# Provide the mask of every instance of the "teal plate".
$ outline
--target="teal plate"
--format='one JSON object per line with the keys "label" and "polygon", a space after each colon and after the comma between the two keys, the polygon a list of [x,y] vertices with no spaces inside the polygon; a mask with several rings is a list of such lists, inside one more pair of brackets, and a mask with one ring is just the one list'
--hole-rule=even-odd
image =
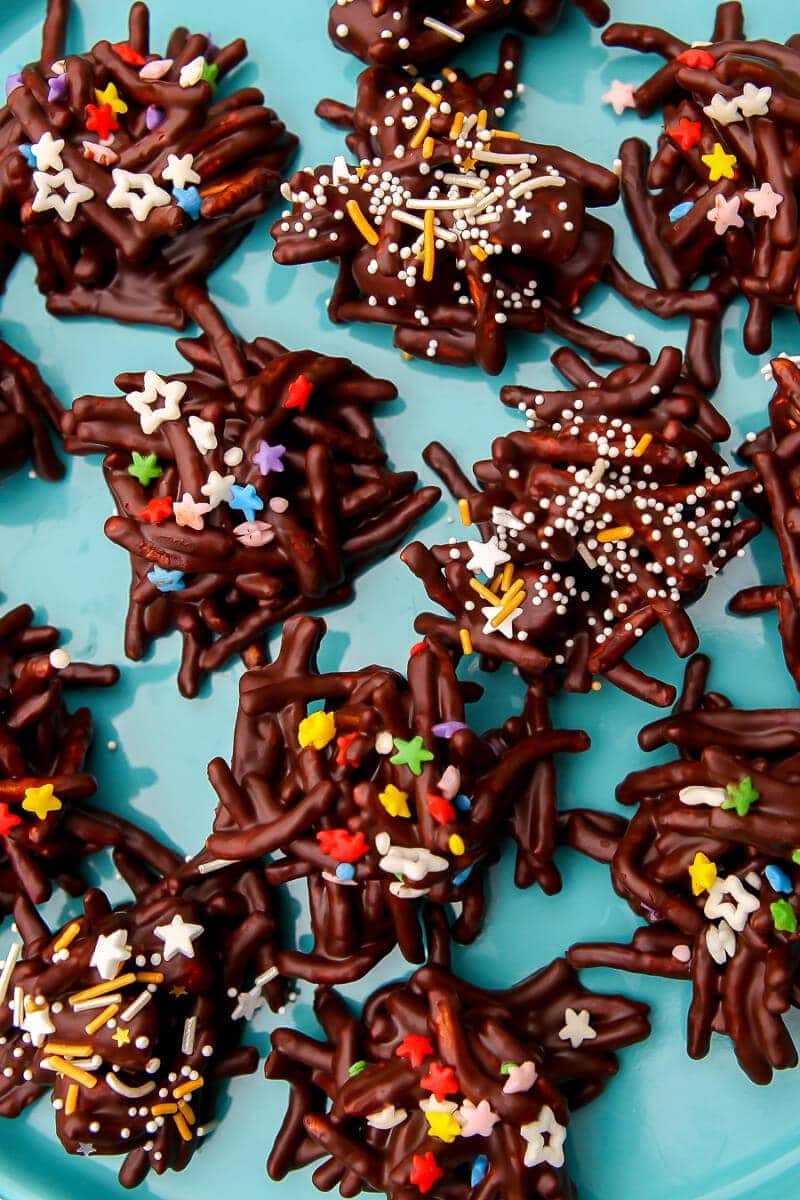
{"label": "teal plate", "polygon": [[[94,761],[103,804],[137,820],[187,852],[197,850],[211,821],[214,797],[204,775],[207,760],[230,750],[239,666],[218,674],[196,701],[181,700],[175,683],[178,637],[162,640],[143,664],[123,662],[122,631],[128,584],[127,557],[105,540],[101,527],[111,508],[97,459],[73,461],[63,482],[54,486],[21,473],[0,488],[0,580],[6,605],[27,601],[64,630],[72,657],[123,665],[121,685],[91,699],[98,720]],[[800,1135],[797,1072],[787,1071],[759,1090],[738,1069],[729,1042],[718,1037],[704,1062],[689,1061],[683,1040],[690,989],[683,983],[594,971],[586,979],[599,989],[622,989],[652,1005],[653,1033],[648,1041],[623,1053],[621,1072],[598,1101],[576,1115],[569,1129],[569,1162],[583,1200],[797,1200]],[[372,373],[394,379],[401,395],[379,422],[395,465],[416,467],[429,480],[419,454],[433,436],[444,440],[466,464],[486,455],[492,437],[520,423],[497,399],[501,383],[554,385],[548,338],[518,341],[501,380],[401,359],[386,328],[332,327],[324,312],[334,273],[329,264],[292,270],[272,264],[266,218],[213,280],[214,296],[240,333],[350,356]],[[302,140],[300,161],[316,165],[342,150],[341,138],[313,115],[320,96],[350,100],[359,65],[333,48],[326,38],[327,0],[159,0],[153,6],[153,46],[164,46],[174,24],[213,31],[218,41],[245,34],[252,55],[238,77],[262,87],[271,103]],[[502,987],[548,962],[576,939],[628,939],[636,920],[610,889],[607,870],[567,852],[559,856],[566,886],[556,898],[514,889],[509,854],[493,872],[488,928],[474,946],[456,952],[456,965],[470,980]],[[527,88],[508,122],[535,140],[558,142],[609,165],[623,136],[637,131],[654,141],[657,122],[642,123],[631,111],[619,119],[599,99],[612,80],[641,81],[655,61],[607,49],[573,10],[549,39],[527,42],[523,75]],[[30,262],[18,265],[0,308],[3,335],[36,361],[65,402],[85,392],[109,393],[115,373],[130,369],[176,370],[180,361],[169,331],[50,318],[35,288]],[[263,1163],[284,1110],[286,1089],[259,1074],[230,1084],[221,1103],[222,1122],[183,1175],[150,1176],[138,1193],[142,1200],[211,1200],[233,1191],[244,1200],[270,1196],[307,1200],[314,1194],[308,1172],[296,1173],[279,1186],[266,1180]],[[776,578],[778,561],[771,535],[765,533],[692,610],[705,650],[714,660],[713,685],[744,705],[792,705],[798,699],[786,673],[773,620],[727,616],[724,603],[738,587]],[[102,1200],[125,1193],[116,1180],[117,1161],[66,1157],[54,1137],[49,1103],[43,1099],[21,1119],[0,1123],[0,1195],[3,1200]],[[395,556],[362,576],[355,603],[330,613],[322,666],[405,665],[415,612],[425,604],[418,584]],[[643,765],[635,734],[655,711],[606,685],[600,692],[559,701],[557,719],[590,732],[592,751],[561,765],[561,804],[614,809],[614,787],[623,773]],[[728,315],[723,336],[724,379],[716,401],[735,426],[735,439],[761,424],[770,389],[740,345],[741,308]],[[629,310],[608,289],[598,288],[584,308],[585,318],[657,349],[685,335],[684,323],[663,324]],[[0,0],[0,78],[36,56],[44,0]],[[71,50],[125,35],[127,0],[78,0],[68,36]],[[783,39],[797,26],[797,0],[749,0],[750,33]],[[711,0],[670,0],[663,19],[690,41],[709,36],[715,8]],[[521,696],[520,680],[506,670],[493,677],[473,723],[502,721]],[[286,1015],[258,1014],[248,1034],[266,1054],[270,1030],[284,1020],[312,1032],[311,989],[305,985]],[[678,684],[682,668],[656,631],[637,648],[636,664]],[[409,967],[395,954],[348,992],[357,1001],[386,980],[407,976]],[[612,212],[623,262],[641,275],[642,265],[619,206]],[[441,541],[453,532],[453,506],[441,503],[421,533]],[[611,0],[618,20],[654,19],[652,0]],[[775,351],[800,352],[798,324],[789,316],[776,324]],[[473,67],[496,61],[496,35],[463,57]],[[298,896],[291,913],[300,939],[307,928]],[[46,914],[59,922],[69,909],[54,899]],[[107,864],[100,864],[97,878],[119,889]],[[800,1037],[800,1015],[788,1020]],[[461,670],[477,675],[472,659]]]}

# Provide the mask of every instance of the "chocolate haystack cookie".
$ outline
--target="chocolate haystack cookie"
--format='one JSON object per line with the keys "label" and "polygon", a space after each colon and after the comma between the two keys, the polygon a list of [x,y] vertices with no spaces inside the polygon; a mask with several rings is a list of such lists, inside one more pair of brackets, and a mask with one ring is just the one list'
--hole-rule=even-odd
{"label": "chocolate haystack cookie", "polygon": [[[339,272],[328,310],[335,322],[365,321],[393,326],[395,343],[404,353],[455,365],[478,365],[490,374],[500,372],[506,360],[508,333],[550,331],[588,349],[595,357],[630,362],[648,360],[647,352],[625,339],[580,324],[571,311],[602,277],[636,305],[662,309],[662,296],[631,279],[613,258],[613,229],[587,212],[587,208],[614,204],[620,186],[616,174],[561,148],[522,141],[517,134],[497,128],[516,92],[521,45],[512,37],[501,44],[497,72],[474,77],[448,68],[430,84],[414,83],[400,70],[370,68],[361,74],[354,108],[327,99],[319,104],[317,114],[349,132],[347,143],[361,161],[353,166],[339,156],[332,165],[299,171],[281,190],[292,206],[273,227],[276,262],[290,265],[326,260],[338,263]],[[670,298],[670,312],[717,313],[717,300],[708,293]]]}
{"label": "chocolate haystack cookie", "polygon": [[800,367],[788,357],[772,359],[770,370],[776,384],[776,392],[769,405],[769,427],[742,446],[738,453],[758,472],[764,492],[755,501],[761,513],[773,528],[781,554],[784,576],[782,584],[745,588],[733,598],[730,607],[734,613],[748,615],[776,610],[786,664],[796,684],[800,689],[800,547],[798,515],[798,500],[800,490]]}
{"label": "chocolate haystack cookie", "polygon": [[6,245],[1,261],[5,275],[19,252],[31,253],[36,263],[38,285],[50,312],[64,317],[83,314],[183,328],[187,319],[176,290],[183,281],[203,284],[211,271],[229,255],[274,197],[282,171],[297,144],[255,88],[243,88],[222,99],[214,99],[217,86],[247,55],[242,38],[220,48],[203,35],[176,28],[163,57],[150,49],[148,8],[142,2],[131,5],[127,41],[99,41],[87,55],[62,57],[70,0],[49,0],[40,60],[6,79],[7,108],[0,112],[0,221]]}
{"label": "chocolate haystack cookie", "polygon": [[156,843],[121,818],[88,806],[85,802],[95,794],[96,782],[85,766],[92,739],[92,716],[87,706],[70,710],[65,695],[66,688],[109,687],[120,677],[116,667],[71,663],[68,654],[58,647],[60,632],[51,626],[34,626],[32,608],[23,604],[0,617],[0,917],[12,911],[15,900],[22,894],[38,905],[50,897],[53,881],[73,895],[81,894],[87,886],[79,871],[79,862],[87,853],[128,840],[157,865],[162,862]]}
{"label": "chocolate haystack cookie", "polygon": [[719,5],[709,44],[691,45],[657,27],[614,23],[603,32],[604,43],[661,55],[667,63],[631,92],[628,101],[644,116],[663,108],[665,128],[651,163],[649,147],[637,138],[626,141],[621,148],[623,201],[667,310],[671,294],[700,283],[701,291],[719,300],[718,317],[695,322],[688,350],[688,364],[694,377],[706,387],[716,384],[718,352],[718,330],[725,308],[736,295],[743,295],[749,307],[743,330],[745,348],[752,354],[764,353],[771,345],[773,314],[782,307],[795,308],[800,274],[800,241],[797,200],[800,172],[795,153],[800,127],[800,101],[797,97],[800,50],[795,37],[783,44],[766,40],[746,41],[742,5],[727,2]]}
{"label": "chocolate haystack cookie", "polygon": [[509,719],[502,728],[478,736],[465,722],[465,701],[475,697],[476,687],[459,683],[455,671],[458,655],[427,639],[413,648],[405,677],[377,665],[351,672],[319,673],[315,657],[326,626],[321,620],[295,616],[286,625],[276,661],[243,675],[231,770],[220,758],[209,769],[221,801],[214,834],[206,842],[209,855],[245,861],[280,852],[263,870],[268,884],[306,878],[315,949],[309,953],[282,951],[277,959],[281,974],[327,984],[357,979],[397,945],[410,962],[424,959],[420,907],[463,906],[451,932],[461,942],[474,940],[484,918],[486,867],[497,858],[503,838],[510,833],[518,845],[516,882],[555,892],[562,881],[552,860],[557,836],[555,754],[587,749],[585,733],[551,729],[543,687],[531,688],[521,715]]}
{"label": "chocolate haystack cookie", "polygon": [[[492,29],[511,23],[524,32],[537,35],[549,32],[557,23],[565,6],[563,0],[445,0],[432,4],[430,0],[334,0],[330,10],[328,29],[331,39],[342,49],[375,66],[418,66],[444,60],[460,47]],[[611,13],[604,0],[570,0],[595,25],[604,25]]]}
{"label": "chocolate haystack cookie", "polygon": [[[262,961],[271,926],[252,890],[253,875],[234,868],[192,881],[196,868],[163,848],[156,879],[135,845],[126,841],[114,854],[116,865],[136,895],[134,903],[112,907],[102,892],[92,890],[84,896],[84,913],[52,934],[26,897],[18,901],[13,912],[23,944],[13,943],[0,972],[0,1116],[14,1117],[49,1090],[59,1139],[70,1154],[125,1156],[118,1178],[125,1188],[139,1184],[148,1171],[182,1170],[213,1123],[217,1081],[256,1070],[257,1049],[238,1045],[236,1019],[254,1012],[263,989],[273,987],[274,968],[261,972],[250,991],[239,993],[246,977]],[[237,1008],[230,1014],[231,998],[238,997]]]}
{"label": "chocolate haystack cookie", "polygon": [[122,397],[82,397],[65,419],[65,447],[73,453],[107,452],[103,468],[119,514],[106,522],[106,535],[131,553],[132,579],[125,643],[128,657],[140,659],[151,641],[177,626],[184,641],[178,685],[185,696],[196,696],[201,679],[238,653],[250,667],[265,661],[264,640],[269,629],[298,611],[349,600],[354,576],[368,563],[385,555],[440,496],[437,487],[416,489],[416,473],[390,471],[372,419],[373,408],[397,395],[391,382],[375,379],[344,358],[330,358],[312,351],[289,351],[266,337],[246,343],[233,334],[201,290],[182,286],[182,302],[204,331],[200,338],[177,343],[192,371],[164,379],[153,371],[118,376]]}
{"label": "chocolate haystack cookie", "polygon": [[708,1053],[712,1031],[730,1037],[741,1067],[755,1083],[768,1084],[774,1070],[796,1066],[798,1056],[782,1016],[798,1001],[798,915],[800,908],[800,783],[800,710],[737,710],[726,697],[706,690],[709,661],[700,655],[688,665],[683,693],[672,715],[643,728],[638,740],[645,751],[674,746],[678,760],[631,773],[616,790],[619,802],[639,805],[630,823],[608,814],[575,811],[566,819],[566,840],[591,856],[610,863],[614,889],[651,924],[637,932],[630,947],[607,944],[574,946],[567,956],[576,967],[605,965],[643,973],[691,980],[693,993],[688,1019],[688,1054],[699,1059]]}
{"label": "chocolate haystack cookie", "polygon": [[48,480],[58,480],[63,474],[64,468],[53,447],[51,431],[59,432],[64,410],[42,378],[36,366],[4,341],[0,339],[0,478],[17,470],[30,461],[38,475]]}
{"label": "chocolate haystack cookie", "polygon": [[758,482],[754,470],[730,473],[714,444],[730,433],[726,422],[682,372],[681,352],[667,347],[653,365],[629,365],[602,377],[568,349],[557,352],[552,361],[574,390],[542,392],[516,387],[503,388],[502,399],[527,414],[529,429],[494,440],[491,459],[476,463],[474,485],[439,443],[429,446],[424,457],[457,499],[464,524],[475,525],[481,538],[428,548],[417,542],[405,548],[401,557],[422,582],[431,600],[446,608],[448,615],[421,614],[415,628],[452,644],[465,641],[488,660],[510,660],[531,678],[555,668],[567,691],[588,691],[596,674],[652,704],[669,705],[675,689],[630,666],[625,657],[648,630],[661,623],[676,653],[683,657],[697,649],[697,637],[685,607],[703,593],[711,577],[760,529],[755,517],[737,521],[737,503],[745,489]]}
{"label": "chocolate haystack cookie", "polygon": [[267,1165],[273,1179],[321,1158],[312,1179],[325,1192],[339,1184],[343,1196],[379,1191],[399,1200],[428,1194],[436,1200],[499,1196],[513,1200],[574,1200],[575,1193],[565,1165],[565,1140],[570,1110],[595,1098],[618,1068],[616,1051],[648,1036],[647,1007],[620,996],[594,994],[585,990],[563,958],[506,991],[489,991],[463,982],[440,960],[420,969],[407,984],[390,984],[371,995],[358,1021],[334,990],[319,989],[314,1007],[325,1036],[319,1041],[287,1028],[273,1032],[267,1076],[290,1082],[290,1105]]}

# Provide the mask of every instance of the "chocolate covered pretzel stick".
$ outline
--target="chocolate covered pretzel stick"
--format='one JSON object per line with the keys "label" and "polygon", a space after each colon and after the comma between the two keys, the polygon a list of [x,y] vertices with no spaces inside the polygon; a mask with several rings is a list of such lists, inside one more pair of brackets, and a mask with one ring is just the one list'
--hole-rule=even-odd
{"label": "chocolate covered pretzel stick", "polygon": [[178,684],[184,696],[195,696],[202,678],[239,653],[248,667],[264,662],[267,631],[296,612],[349,599],[354,576],[368,563],[384,556],[440,497],[438,487],[416,489],[416,473],[390,471],[372,419],[372,409],[397,395],[392,383],[373,378],[344,358],[330,358],[309,350],[291,352],[264,337],[247,344],[235,335],[199,288],[181,287],[181,302],[205,331],[200,338],[177,343],[192,370],[166,379],[151,371],[117,377],[122,396],[79,398],[65,420],[65,447],[76,454],[105,450],[104,472],[119,513],[106,522],[106,534],[131,554],[132,578],[126,633],[126,654],[139,660],[152,640],[177,627],[184,641]]}
{"label": "chocolate covered pretzel stick", "polygon": [[567,1170],[564,1146],[570,1110],[593,1099],[619,1067],[615,1051],[648,1036],[647,1007],[619,996],[596,995],[585,990],[563,958],[505,991],[490,991],[467,984],[451,973],[447,962],[435,961],[417,971],[407,984],[386,986],[369,997],[360,1020],[354,1017],[336,992],[319,988],[314,1007],[324,1035],[318,1040],[285,1028],[274,1031],[266,1075],[290,1082],[290,1105],[267,1164],[270,1177],[280,1180],[290,1171],[320,1160],[311,1179],[323,1191],[338,1185],[344,1195],[378,1191],[395,1198],[429,1195],[439,1200],[469,1196],[573,1200],[575,1192]]}
{"label": "chocolate covered pretzel stick", "polygon": [[458,502],[463,523],[476,526],[480,538],[427,548],[415,541],[400,555],[446,615],[423,613],[415,627],[450,644],[467,644],[489,661],[510,660],[531,679],[555,670],[567,691],[588,691],[596,675],[653,704],[669,705],[675,689],[630,667],[625,657],[648,630],[661,623],[675,652],[683,658],[697,649],[697,638],[685,606],[704,592],[709,581],[760,529],[757,519],[736,520],[737,503],[744,491],[758,482],[754,471],[729,472],[714,443],[728,435],[727,423],[683,373],[680,351],[667,347],[652,366],[626,365],[603,378],[569,350],[558,351],[552,361],[574,389],[548,392],[516,387],[503,388],[503,402],[526,413],[528,430],[494,440],[490,459],[475,464],[475,483],[465,477],[443,446],[433,442],[424,455]]}
{"label": "chocolate covered pretzel stick", "polygon": [[63,465],[55,452],[52,442],[52,430],[59,431],[63,413],[61,406],[33,363],[17,352],[6,341],[0,340],[0,476],[16,471],[31,460],[37,475],[49,480],[59,479],[63,474]]}
{"label": "chocolate covered pretzel stick", "polygon": [[567,957],[577,967],[602,965],[692,981],[692,1000],[688,1016],[687,1049],[693,1059],[706,1056],[713,1031],[729,1037],[742,1068],[755,1083],[768,1084],[774,1070],[796,1066],[798,1056],[784,1019],[791,1006],[798,1004],[797,968],[798,918],[800,899],[800,797],[797,768],[800,745],[800,710],[739,710],[725,697],[706,690],[709,661],[700,655],[688,664],[683,693],[672,715],[645,727],[638,737],[643,750],[674,746],[677,760],[629,774],[616,791],[620,802],[639,806],[629,824],[606,814],[575,811],[565,818],[565,841],[601,861],[609,862],[614,889],[650,924],[636,932],[631,945],[593,944],[573,946]]}
{"label": "chocolate covered pretzel stick", "polygon": [[247,55],[242,38],[220,48],[207,36],[176,29],[163,56],[150,48],[148,8],[138,1],[131,6],[127,39],[113,43],[102,39],[85,55],[64,57],[64,34],[70,5],[62,0],[49,0],[41,59],[6,80],[7,107],[0,112],[0,225],[4,234],[0,273],[4,277],[20,250],[32,254],[37,268],[37,283],[51,313],[63,316],[86,314],[183,328],[188,320],[177,291],[187,281],[203,286],[209,273],[229,255],[273,198],[283,169],[297,145],[257,88],[242,88],[223,99],[216,98],[217,87]]}

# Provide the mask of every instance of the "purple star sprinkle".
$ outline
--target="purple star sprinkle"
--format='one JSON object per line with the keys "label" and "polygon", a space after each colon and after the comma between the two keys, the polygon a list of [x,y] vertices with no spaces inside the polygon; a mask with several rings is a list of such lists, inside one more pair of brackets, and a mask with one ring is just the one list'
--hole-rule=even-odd
{"label": "purple star sprinkle", "polygon": [[263,477],[272,472],[284,472],[284,467],[282,459],[286,452],[286,447],[282,445],[270,446],[267,442],[262,440],[259,444],[258,450],[251,460],[258,467]]}
{"label": "purple star sprinkle", "polygon": [[467,723],[456,721],[448,721],[433,725],[432,730],[433,736],[449,739],[457,732],[468,728]]}
{"label": "purple star sprinkle", "polygon": [[147,108],[145,114],[146,125],[148,130],[153,131],[160,127],[163,123],[165,119],[165,113],[163,109],[155,105],[150,104]]}
{"label": "purple star sprinkle", "polygon": [[48,102],[56,102],[65,99],[68,89],[68,82],[66,74],[52,76],[48,81]]}
{"label": "purple star sprinkle", "polygon": [[21,72],[14,72],[7,77],[5,83],[5,91],[7,97],[17,88],[21,86],[23,82]]}

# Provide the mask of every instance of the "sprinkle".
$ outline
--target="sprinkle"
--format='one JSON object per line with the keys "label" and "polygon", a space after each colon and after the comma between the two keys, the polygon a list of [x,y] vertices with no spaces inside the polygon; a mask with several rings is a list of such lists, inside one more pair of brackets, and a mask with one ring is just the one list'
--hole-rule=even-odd
{"label": "sprinkle", "polygon": [[85,1058],[91,1057],[94,1053],[93,1047],[87,1044],[61,1043],[49,1042],[44,1045],[44,1052],[50,1055]]}
{"label": "sprinkle", "polygon": [[470,252],[474,258],[481,262],[485,261],[488,256],[486,251],[479,245],[469,245]]}
{"label": "sprinkle", "polygon": [[166,1102],[151,1106],[151,1114],[154,1116],[163,1116],[172,1115],[178,1112],[178,1103]]}
{"label": "sprinkle", "polygon": [[469,581],[469,586],[484,599],[491,604],[497,606],[502,606],[502,599],[492,590],[488,588],[478,580],[473,577]]}
{"label": "sprinkle", "polygon": [[433,137],[427,136],[424,140],[422,146],[423,159],[427,159],[432,158],[435,147],[435,141]]}
{"label": "sprinkle", "polygon": [[797,916],[792,906],[787,900],[781,899],[771,904],[770,909],[776,930],[791,933],[796,933],[798,926]]}
{"label": "sprinkle", "polygon": [[347,1070],[348,1077],[352,1078],[363,1072],[367,1067],[367,1062],[363,1059],[355,1062],[350,1065]]}
{"label": "sprinkle", "polygon": [[465,35],[458,30],[447,24],[431,16],[427,16],[423,18],[422,24],[427,27],[443,36],[447,37],[458,43],[463,43]]}
{"label": "sprinkle", "polygon": [[71,1083],[68,1087],[66,1097],[64,1111],[66,1116],[72,1116],[76,1109],[79,1092],[77,1083]]}
{"label": "sprinkle", "polygon": [[185,1020],[182,1037],[181,1052],[187,1056],[193,1054],[195,1043],[197,1020],[196,1016],[191,1016]]}
{"label": "sprinkle", "polygon": [[653,440],[653,435],[649,433],[645,433],[641,437],[632,451],[632,456],[637,458],[643,456],[646,451],[649,447]]}
{"label": "sprinkle", "polygon": [[463,855],[466,850],[466,846],[462,837],[457,834],[452,834],[448,842],[448,846],[451,852],[457,857]]}
{"label": "sprinkle", "polygon": [[45,784],[39,787],[29,787],[25,789],[24,798],[22,805],[23,810],[34,814],[39,821],[45,820],[49,814],[61,810],[62,802],[54,793],[53,785]]}
{"label": "sprinkle", "polygon": [[56,1055],[48,1058],[42,1058],[40,1065],[45,1069],[53,1071],[89,1089],[94,1088],[98,1081],[96,1076],[76,1066],[65,1059]]}
{"label": "sprinkle", "polygon": [[11,978],[15,967],[21,953],[22,947],[20,943],[15,942],[10,946],[0,973],[0,1004],[5,1002]]}
{"label": "sprinkle", "polygon": [[390,783],[378,796],[378,800],[389,815],[393,817],[410,818],[411,814],[407,801],[408,794]]}
{"label": "sprinkle", "polygon": [[111,995],[107,995],[82,1001],[72,1004],[75,1014],[104,1007],[110,1003],[120,1004],[122,1000],[121,993]]}
{"label": "sprinkle", "polygon": [[439,107],[442,98],[440,94],[433,91],[420,82],[417,82],[411,90],[425,100],[431,106],[435,108]]}
{"label": "sprinkle", "polygon": [[462,650],[465,655],[469,655],[473,653],[473,646],[470,631],[466,628],[461,628],[459,631],[459,638]]}
{"label": "sprinkle", "polygon": [[181,1099],[187,1095],[191,1094],[204,1086],[204,1079],[201,1077],[196,1080],[192,1080],[180,1085],[174,1089],[173,1094],[176,1100]]}
{"label": "sprinkle", "polygon": [[755,789],[749,776],[745,776],[739,782],[726,784],[726,797],[721,806],[723,810],[735,809],[738,816],[743,817],[747,815],[751,806],[760,799],[760,793]]}
{"label": "sprinkle", "polygon": [[500,577],[500,581],[499,588],[502,593],[506,593],[511,586],[514,573],[514,566],[513,562],[508,562],[504,567]]}
{"label": "sprinkle", "polygon": [[787,873],[777,864],[771,864],[765,868],[764,874],[770,886],[775,892],[784,893],[793,893],[793,885],[791,880]]}
{"label": "sprinkle", "polygon": [[468,526],[472,524],[471,512],[469,502],[467,499],[463,498],[458,501],[458,511],[463,525]]}
{"label": "sprinkle", "polygon": [[434,229],[435,214],[433,208],[428,208],[425,213],[424,220],[423,274],[424,281],[429,282],[433,281],[435,266],[435,252]]}
{"label": "sprinkle", "polygon": [[457,139],[460,134],[464,123],[465,115],[462,111],[458,111],[455,116],[448,135],[451,140]]}
{"label": "sprinkle", "polygon": [[143,972],[137,972],[136,977],[137,981],[149,984],[160,984],[164,982],[164,974],[161,972]]}
{"label": "sprinkle", "polygon": [[598,542],[602,543],[606,543],[619,540],[626,540],[633,536],[635,530],[629,525],[623,525],[600,531],[597,535]]}
{"label": "sprinkle", "polygon": [[410,149],[416,149],[420,147],[429,133],[430,129],[430,119],[426,116],[420,123],[410,142]]}
{"label": "sprinkle", "polygon": [[84,1027],[87,1035],[92,1036],[119,1012],[119,1004],[113,1003],[108,1005]]}
{"label": "sprinkle", "polygon": [[191,1141],[191,1130],[185,1118],[182,1113],[178,1112],[173,1115],[173,1120],[183,1141]]}
{"label": "sprinkle", "polygon": [[716,141],[712,152],[701,156],[701,160],[708,168],[710,182],[716,182],[722,178],[733,179],[736,173],[737,159],[735,155],[726,153],[723,146]]}
{"label": "sprinkle", "polygon": [[334,738],[336,734],[336,719],[334,713],[321,710],[303,718],[298,727],[298,742],[301,748],[312,746],[318,750],[324,749]]}
{"label": "sprinkle", "polygon": [[182,1100],[178,1102],[178,1108],[189,1126],[196,1124],[196,1117],[190,1105],[185,1101]]}
{"label": "sprinkle", "polygon": [[695,854],[693,862],[688,869],[691,881],[693,895],[698,896],[710,889],[717,879],[717,865],[703,853],[699,851]]}
{"label": "sprinkle", "polygon": [[123,988],[136,981],[136,974],[128,973],[76,993],[69,997],[69,1003],[73,1008],[85,1001],[92,1000],[105,995],[113,991]]}
{"label": "sprinkle", "polygon": [[378,234],[368,221],[356,200],[352,198],[347,201],[345,208],[351,220],[368,244],[372,245],[376,245],[379,240]]}
{"label": "sprinkle", "polygon": [[674,206],[668,213],[669,220],[674,223],[681,218],[691,212],[694,207],[694,202],[690,201],[684,201]]}
{"label": "sprinkle", "polygon": [[417,776],[421,775],[424,763],[433,760],[434,756],[424,745],[421,735],[416,735],[408,741],[398,737],[393,738],[396,753],[391,757],[390,762],[394,765],[402,765],[407,766],[413,775]]}
{"label": "sprinkle", "polygon": [[145,990],[130,1003],[120,1015],[120,1020],[125,1021],[130,1021],[144,1009],[151,999],[152,995],[149,991]]}

